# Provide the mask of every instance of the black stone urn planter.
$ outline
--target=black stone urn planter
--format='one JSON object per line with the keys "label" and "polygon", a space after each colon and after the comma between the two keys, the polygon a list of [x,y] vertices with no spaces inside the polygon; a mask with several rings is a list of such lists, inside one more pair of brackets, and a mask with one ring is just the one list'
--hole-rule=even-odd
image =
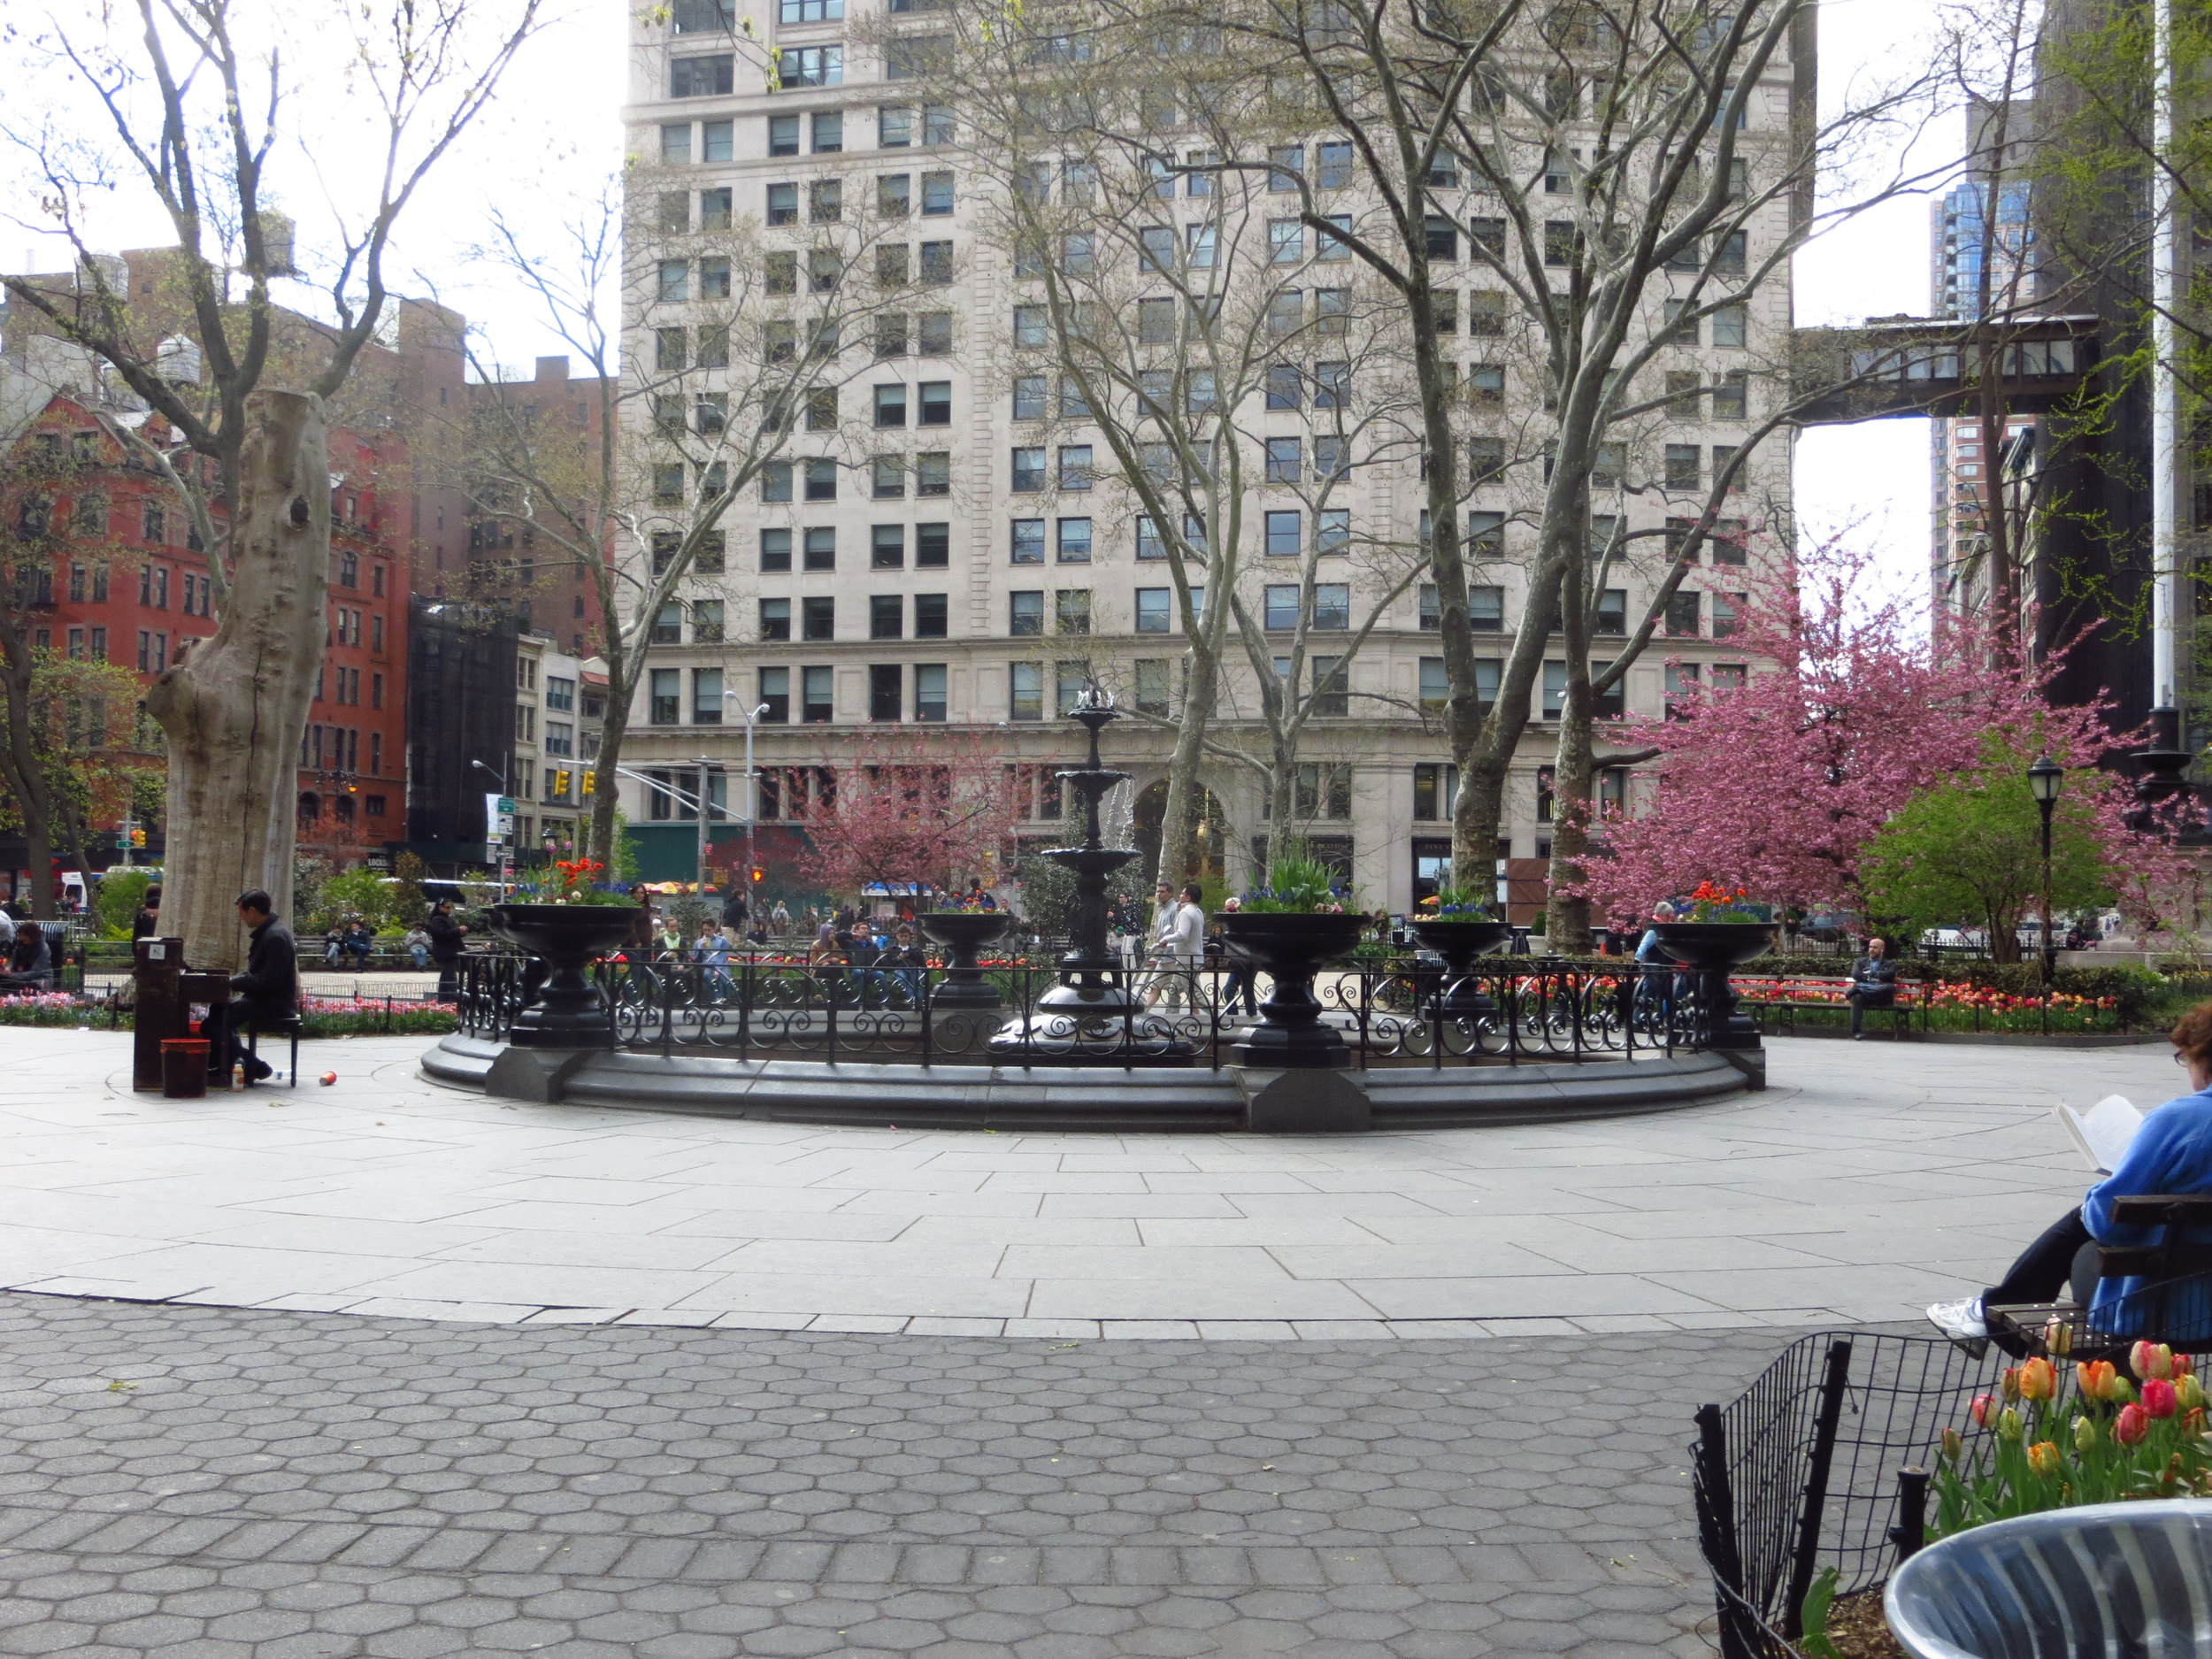
{"label": "black stone urn planter", "polygon": [[1002,933],[1011,918],[1004,912],[923,912],[918,919],[927,936],[945,946],[950,955],[945,978],[933,991],[930,1002],[934,1008],[990,1011],[1004,1006],[999,990],[977,964],[978,950]]}
{"label": "black stone urn planter", "polygon": [[1728,980],[1731,968],[1770,952],[1773,930],[1769,924],[1670,922],[1655,924],[1659,944],[1668,956],[1698,976],[1700,1009],[1698,1037],[1708,1047],[1717,1048],[1755,1048],[1761,1046],[1759,1033],[1751,1019],[1737,1010],[1738,999]]}
{"label": "black stone urn planter", "polygon": [[628,938],[640,910],[628,905],[502,903],[488,910],[496,933],[541,959],[550,972],[537,1000],[517,1015],[509,1033],[509,1042],[517,1047],[557,1048],[606,1048],[613,1041],[612,1010],[584,972],[592,961],[619,950]]}
{"label": "black stone urn planter", "polygon": [[1324,965],[1350,954],[1357,947],[1363,918],[1355,914],[1238,913],[1222,918],[1222,935],[1227,954],[1241,967],[1266,972],[1272,979],[1272,993],[1260,1006],[1261,1021],[1230,1048],[1233,1064],[1268,1070],[1342,1068],[1349,1064],[1349,1053],[1340,1033],[1321,1020],[1322,1006],[1313,991],[1313,977]]}
{"label": "black stone urn planter", "polygon": [[1410,927],[1416,937],[1445,961],[1450,977],[1431,1005],[1433,1018],[1454,1019],[1488,1016],[1497,1012],[1495,1002],[1471,977],[1475,959],[1502,949],[1511,941],[1513,930],[1508,923],[1442,918],[1415,919]]}

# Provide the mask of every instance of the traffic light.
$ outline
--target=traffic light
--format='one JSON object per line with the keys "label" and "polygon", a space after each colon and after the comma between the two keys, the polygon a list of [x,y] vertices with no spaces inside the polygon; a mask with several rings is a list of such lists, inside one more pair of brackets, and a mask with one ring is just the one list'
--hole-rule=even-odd
{"label": "traffic light", "polygon": [[555,779],[554,795],[558,798],[565,799],[570,793],[571,786],[571,772],[567,769],[556,769],[554,775]]}
{"label": "traffic light", "polygon": [[581,777],[581,794],[586,796],[593,795],[595,792],[595,769],[583,771]]}
{"label": "traffic light", "polygon": [[147,845],[147,831],[142,828],[134,828],[130,833],[130,846],[135,849],[142,849]]}
{"label": "traffic light", "polygon": [[756,864],[751,867],[750,879],[752,882],[758,883],[764,879],[764,869]]}

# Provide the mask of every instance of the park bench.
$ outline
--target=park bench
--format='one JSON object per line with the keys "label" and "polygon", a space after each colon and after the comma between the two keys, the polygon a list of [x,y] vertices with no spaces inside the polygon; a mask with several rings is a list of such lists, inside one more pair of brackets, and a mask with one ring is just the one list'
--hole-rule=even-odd
{"label": "park bench", "polygon": [[[1833,1010],[1848,1014],[1847,995],[1854,982],[1850,975],[1769,977],[1739,973],[1731,979],[1745,1010],[1757,1017],[1772,1014],[1771,1028],[1775,1034],[1795,1034],[1798,1013],[1809,1010]],[[1865,1011],[1868,1019],[1885,1013],[1890,1017],[1892,1038],[1902,1040],[1916,1008],[1924,1008],[1929,982],[1900,978],[1891,1007],[1869,1006]]]}
{"label": "park bench", "polygon": [[[2093,1242],[2077,1255],[2070,1301],[1985,1306],[1984,1312],[1993,1340],[2015,1356],[2050,1353],[2054,1322],[2066,1333],[2057,1345],[2062,1356],[2078,1361],[2119,1358],[2139,1340],[2169,1343],[2177,1349],[2202,1350],[2212,1343],[2212,1194],[2149,1194],[2116,1198],[2110,1209],[2115,1224],[2161,1228],[2158,1241],[2147,1245],[2109,1246]],[[2089,1287],[2103,1278],[2134,1278],[2142,1281],[2140,1288],[2091,1317]]]}

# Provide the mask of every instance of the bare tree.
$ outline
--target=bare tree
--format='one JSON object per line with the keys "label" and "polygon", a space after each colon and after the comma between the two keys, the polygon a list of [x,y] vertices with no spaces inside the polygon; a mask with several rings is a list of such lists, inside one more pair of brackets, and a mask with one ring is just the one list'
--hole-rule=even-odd
{"label": "bare tree", "polygon": [[[1351,661],[1418,571],[1410,546],[1355,529],[1353,506],[1368,475],[1415,452],[1394,306],[1334,239],[1309,233],[1283,173],[1252,157],[1306,150],[1310,111],[1280,105],[1225,53],[1218,33],[1156,28],[1136,18],[1053,12],[1011,19],[997,7],[957,4],[926,19],[937,51],[921,67],[956,65],[963,145],[992,189],[986,239],[1010,258],[1020,291],[1010,339],[979,343],[972,355],[1044,451],[1058,438],[1101,441],[1110,465],[1073,480],[1048,473],[1047,488],[1077,488],[1117,504],[1142,557],[1159,560],[1182,649],[1179,683],[1140,682],[1131,701],[1137,717],[1172,732],[1159,867],[1169,879],[1187,869],[1209,761],[1229,761],[1255,775],[1274,835],[1288,826],[1299,746],[1315,713],[1347,713]],[[1294,621],[1279,600],[1285,588],[1297,592]],[[887,46],[912,50],[895,26]],[[1233,672],[1238,646],[1249,675]]]}
{"label": "bare tree", "polygon": [[[879,464],[896,467],[900,489],[937,488],[903,457],[877,457],[873,417],[841,394],[886,357],[949,351],[952,314],[941,296],[955,273],[909,258],[910,226],[891,203],[870,203],[843,178],[816,180],[802,214],[795,195],[787,227],[733,213],[727,191],[687,191],[681,170],[636,163],[565,214],[567,244],[550,256],[497,212],[483,258],[534,298],[541,319],[596,375],[597,419],[575,426],[539,419],[472,346],[487,393],[456,452],[475,510],[488,518],[533,528],[541,561],[566,559],[584,572],[600,604],[610,699],[593,780],[592,854],[612,867],[618,769],[649,645],[688,619],[697,641],[724,638],[731,565],[723,519],[742,497],[790,501],[819,486],[822,469],[872,480]],[[828,453],[794,456],[796,434]]]}
{"label": "bare tree", "polygon": [[[1823,125],[1812,110],[1810,0],[1643,10],[1599,0],[1551,6],[1426,0],[1244,0],[1176,13],[1186,27],[1222,31],[1248,73],[1310,104],[1357,154],[1356,204],[1348,214],[1308,183],[1303,218],[1317,233],[1333,231],[1403,303],[1420,403],[1432,566],[1449,695],[1445,723],[1462,780],[1453,829],[1456,868],[1488,870],[1509,774],[1556,624],[1570,629],[1563,725],[1586,738],[1594,696],[1584,646],[1594,491],[1640,485],[1628,464],[1608,465],[1629,424],[1663,403],[1639,385],[1690,329],[1738,322],[1816,227],[1898,187],[1894,179],[1816,214],[1811,188],[1821,163],[1907,107],[1905,92],[1884,94]],[[1471,455],[1455,366],[1461,248],[1490,287],[1468,293],[1468,311],[1502,335],[1521,371],[1507,403],[1544,411],[1539,454],[1513,462],[1535,540],[1520,565],[1522,616],[1486,716],[1469,611],[1470,559],[1459,511],[1499,449]],[[1616,683],[1648,634],[1640,629],[1609,671]],[[1679,536],[1678,562],[1686,565],[1701,538]]]}
{"label": "bare tree", "polygon": [[423,180],[491,99],[502,74],[540,24],[540,0],[442,0],[357,14],[351,81],[381,143],[374,199],[345,214],[325,278],[333,319],[290,350],[269,285],[293,265],[288,227],[275,212],[269,160],[294,113],[277,54],[250,46],[259,23],[228,0],[135,0],[136,44],[85,38],[73,20],[55,23],[38,44],[66,69],[109,128],[123,168],[153,196],[176,231],[180,322],[201,352],[204,373],[180,385],[150,334],[159,320],[136,309],[86,239],[83,201],[110,180],[54,128],[27,114],[12,134],[38,168],[49,211],[78,255],[77,278],[64,289],[8,277],[6,292],[56,334],[100,357],[213,468],[173,471],[206,541],[219,622],[218,633],[155,681],[147,705],[170,738],[169,838],[163,912],[196,963],[234,966],[243,941],[232,902],[242,889],[262,887],[288,907],[295,826],[290,785],[323,646],[330,522],[324,406],[347,382],[385,311],[385,261],[396,223]]}

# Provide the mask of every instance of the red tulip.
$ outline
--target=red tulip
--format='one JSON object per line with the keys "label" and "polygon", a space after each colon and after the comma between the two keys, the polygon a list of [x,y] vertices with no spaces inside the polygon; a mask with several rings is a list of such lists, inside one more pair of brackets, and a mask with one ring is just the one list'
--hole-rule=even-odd
{"label": "red tulip", "polygon": [[2141,1393],[2140,1408],[2151,1417],[2161,1419],[2170,1418],[2175,1415],[2177,1405],[2175,1386],[2170,1382],[2158,1378],[2145,1381]]}
{"label": "red tulip", "polygon": [[1975,1396],[1970,1406],[1970,1417],[1977,1426],[1986,1428],[1999,1403],[1994,1397],[1987,1394]]}
{"label": "red tulip", "polygon": [[2122,1409],[2116,1421],[2114,1432],[2116,1438],[2120,1444],[2131,1447],[2141,1443],[2147,1437],[2151,1417],[2141,1403],[2131,1403]]}
{"label": "red tulip", "polygon": [[2168,1379],[2172,1375],[2172,1352],[2170,1346],[2139,1340],[2131,1349],[2130,1358],[2131,1368],[2140,1379]]}

